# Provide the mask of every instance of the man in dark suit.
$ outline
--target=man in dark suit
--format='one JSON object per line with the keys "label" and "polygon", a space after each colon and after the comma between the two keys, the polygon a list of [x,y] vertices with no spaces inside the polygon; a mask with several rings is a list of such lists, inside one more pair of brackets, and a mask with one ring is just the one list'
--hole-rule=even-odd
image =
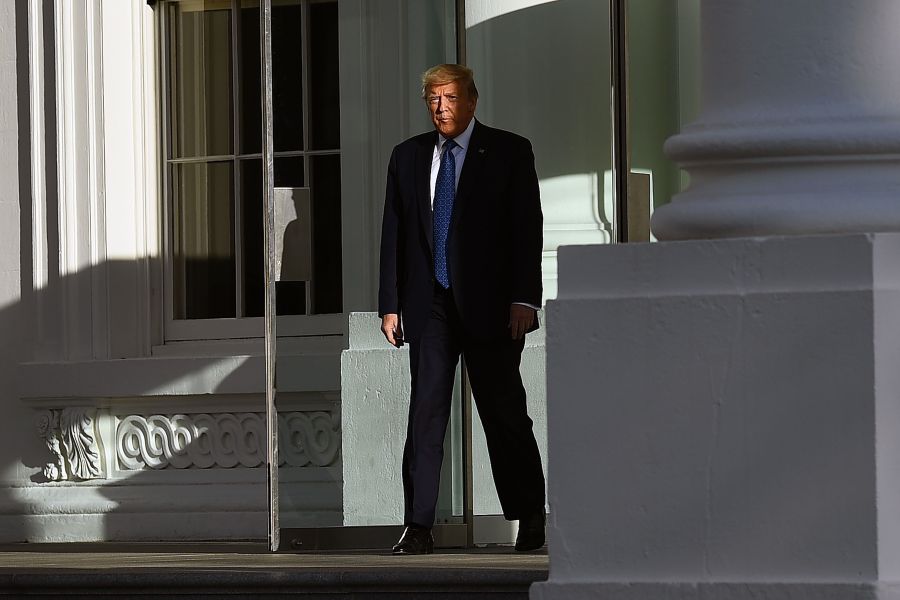
{"label": "man in dark suit", "polygon": [[436,130],[409,139],[394,148],[388,169],[381,246],[379,308],[384,336],[394,346],[410,343],[411,397],[403,467],[406,530],[393,550],[395,554],[419,554],[433,552],[432,536],[446,428],[449,418],[454,374],[461,352],[464,356],[475,402],[482,420],[497,491],[506,519],[520,521],[516,550],[532,550],[544,545],[544,477],[519,370],[525,334],[537,328],[536,309],[541,302],[542,217],[538,184],[530,141],[518,135],[482,125],[474,117],[478,96],[471,70],[459,65],[439,65],[423,73],[423,97]]}

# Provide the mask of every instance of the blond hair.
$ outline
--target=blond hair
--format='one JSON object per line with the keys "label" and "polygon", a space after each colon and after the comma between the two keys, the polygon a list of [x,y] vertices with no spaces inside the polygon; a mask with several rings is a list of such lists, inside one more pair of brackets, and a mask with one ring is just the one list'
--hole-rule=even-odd
{"label": "blond hair", "polygon": [[458,82],[461,86],[465,88],[469,96],[474,99],[478,99],[478,92],[474,82],[474,75],[472,70],[465,66],[457,64],[439,64],[429,69],[422,74],[422,98],[426,99],[429,88],[436,85],[444,85],[454,82]]}

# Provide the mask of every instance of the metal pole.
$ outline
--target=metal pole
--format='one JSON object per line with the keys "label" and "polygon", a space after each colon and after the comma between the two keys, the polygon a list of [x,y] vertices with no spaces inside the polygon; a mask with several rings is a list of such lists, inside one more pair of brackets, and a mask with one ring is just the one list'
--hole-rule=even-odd
{"label": "metal pole", "polygon": [[473,414],[472,408],[473,404],[471,387],[463,358],[461,369],[462,402],[463,438],[462,450],[463,468],[463,515],[466,528],[466,548],[474,548],[474,491],[473,450],[472,446],[473,438],[472,432]]}
{"label": "metal pole", "polygon": [[628,113],[628,87],[627,0],[610,0],[611,79],[612,120],[613,191],[615,202],[615,238],[617,242],[627,242],[629,238],[628,231],[628,204],[630,165],[630,147]]}
{"label": "metal pole", "polygon": [[[474,547],[474,489],[473,450],[472,445],[473,439],[472,422],[473,416],[472,404],[473,406],[472,393],[467,373],[464,355],[461,359],[462,415],[463,434],[462,447],[463,473],[463,517],[466,528],[466,547]],[[455,19],[456,63],[466,65],[466,51],[465,0],[455,0]]]}
{"label": "metal pole", "polygon": [[263,174],[265,273],[265,308],[264,312],[265,338],[266,419],[267,447],[267,485],[269,496],[269,516],[268,531],[270,551],[277,551],[280,543],[278,483],[278,419],[276,403],[276,333],[275,288],[276,272],[274,216],[275,212],[274,197],[273,133],[271,23],[271,0],[260,0],[261,90],[263,125],[262,154]]}
{"label": "metal pole", "polygon": [[456,60],[457,64],[465,65],[467,60],[466,51],[466,21],[465,14],[466,0],[455,0],[455,14],[456,18],[455,22],[456,44]]}

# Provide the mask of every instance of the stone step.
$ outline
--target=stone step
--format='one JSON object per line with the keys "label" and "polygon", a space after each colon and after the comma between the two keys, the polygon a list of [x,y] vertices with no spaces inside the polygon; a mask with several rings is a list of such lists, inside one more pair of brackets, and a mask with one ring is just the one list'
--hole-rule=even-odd
{"label": "stone step", "polygon": [[518,554],[507,548],[448,552],[416,557],[396,557],[381,553],[334,554],[148,551],[136,552],[129,548],[119,552],[23,551],[0,552],[0,598],[84,598],[141,600],[226,598],[230,600],[300,597],[307,599],[385,599],[389,598],[458,599],[527,598],[530,584],[547,579],[547,554]]}
{"label": "stone step", "polygon": [[402,568],[392,570],[352,569],[332,569],[319,571],[267,570],[149,570],[91,571],[79,570],[47,572],[0,573],[0,596],[34,599],[45,598],[126,598],[130,600],[175,598],[179,600],[221,598],[232,600],[301,597],[308,599],[385,599],[389,598],[458,599],[528,598],[528,589],[533,582],[546,579],[546,574],[534,571]]}

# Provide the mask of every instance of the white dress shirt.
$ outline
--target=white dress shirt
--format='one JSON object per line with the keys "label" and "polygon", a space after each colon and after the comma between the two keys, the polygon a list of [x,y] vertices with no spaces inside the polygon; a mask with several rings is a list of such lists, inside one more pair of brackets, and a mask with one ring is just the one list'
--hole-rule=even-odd
{"label": "white dress shirt", "polygon": [[[470,141],[475,121],[474,117],[465,130],[453,139],[458,146],[451,150],[455,160],[455,187],[458,186],[460,175]],[[434,149],[431,167],[430,182],[430,193],[432,208],[433,206],[436,184],[440,163],[442,149],[448,138],[439,133],[437,142]]]}

